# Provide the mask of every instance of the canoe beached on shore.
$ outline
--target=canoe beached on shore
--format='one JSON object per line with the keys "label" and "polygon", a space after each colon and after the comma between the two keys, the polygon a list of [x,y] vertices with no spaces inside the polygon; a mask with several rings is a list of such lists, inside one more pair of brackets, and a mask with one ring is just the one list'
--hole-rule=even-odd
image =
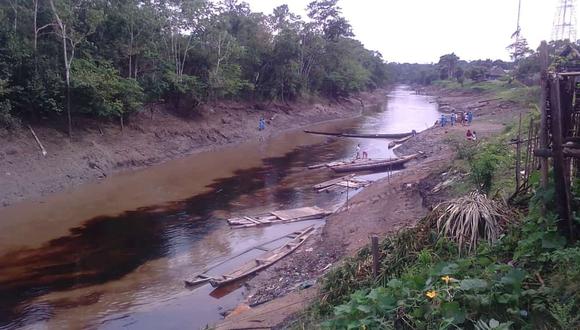
{"label": "canoe beached on shore", "polygon": [[[207,273],[209,269],[195,276],[190,280],[185,280],[185,285],[189,287],[197,286],[208,282],[214,287],[218,287],[237,281],[255,273],[270,266],[289,254],[293,252],[303,244],[314,231],[314,226],[310,226],[302,230],[294,232],[282,238],[290,238],[291,240],[282,246],[267,252],[260,256],[259,258],[253,259],[233,271],[223,275],[216,276],[212,276]],[[262,249],[261,247],[257,247],[254,249]]]}
{"label": "canoe beached on shore", "polygon": [[401,166],[410,161],[420,156],[421,152],[413,155],[405,156],[400,158],[388,160],[384,160],[370,161],[365,163],[357,164],[346,164],[341,166],[337,166],[330,168],[334,171],[338,173],[358,171],[374,171],[387,170]]}
{"label": "canoe beached on shore", "polygon": [[399,133],[368,134],[362,133],[348,133],[330,132],[326,132],[312,131],[306,130],[303,132],[310,134],[341,137],[350,138],[374,138],[397,139],[404,138],[414,134],[413,132]]}

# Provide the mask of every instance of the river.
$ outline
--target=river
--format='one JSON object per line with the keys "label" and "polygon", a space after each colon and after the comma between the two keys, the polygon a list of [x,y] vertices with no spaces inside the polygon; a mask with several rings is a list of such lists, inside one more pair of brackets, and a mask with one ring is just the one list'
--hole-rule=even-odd
{"label": "river", "polygon": [[[234,146],[197,154],[142,170],[119,174],[98,182],[36,200],[0,209],[0,328],[133,328],[137,329],[202,328],[219,320],[222,313],[238,305],[247,293],[243,284],[224,291],[214,290],[208,285],[192,290],[184,288],[183,280],[209,266],[237,255],[246,250],[310,225],[324,226],[324,219],[252,229],[231,230],[223,219],[237,215],[258,213],[270,210],[317,205],[326,208],[345,201],[344,193],[316,194],[311,187],[332,177],[331,171],[305,171],[309,165],[352,157],[357,142],[373,158],[395,157],[384,139],[340,139],[309,135],[297,130]],[[386,104],[365,109],[361,117],[315,125],[311,129],[365,133],[422,131],[438,119],[437,107],[428,96],[415,95],[407,86],[398,86],[390,92]],[[225,271],[257,255],[257,250],[252,250],[221,266],[218,271]],[[274,247],[284,243],[279,239],[267,247]],[[382,174],[373,174],[369,178],[379,178]]]}

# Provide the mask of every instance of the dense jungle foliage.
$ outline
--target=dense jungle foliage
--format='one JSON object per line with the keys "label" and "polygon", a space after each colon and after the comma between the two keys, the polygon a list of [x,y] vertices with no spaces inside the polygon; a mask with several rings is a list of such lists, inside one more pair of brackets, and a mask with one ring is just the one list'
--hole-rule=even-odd
{"label": "dense jungle foliage", "polygon": [[98,118],[120,118],[139,110],[144,103],[166,101],[179,107],[185,104],[189,111],[202,101],[225,99],[263,99],[292,100],[305,93],[339,97],[381,86],[387,81],[387,68],[380,53],[368,50],[354,38],[349,22],[344,18],[336,0],[318,0],[308,4],[306,20],[290,12],[286,5],[276,8],[271,16],[252,12],[247,3],[236,0],[211,1],[207,0],[7,0],[0,3],[0,126],[17,126],[22,119],[37,120],[43,118],[53,118],[61,114],[80,115]]}

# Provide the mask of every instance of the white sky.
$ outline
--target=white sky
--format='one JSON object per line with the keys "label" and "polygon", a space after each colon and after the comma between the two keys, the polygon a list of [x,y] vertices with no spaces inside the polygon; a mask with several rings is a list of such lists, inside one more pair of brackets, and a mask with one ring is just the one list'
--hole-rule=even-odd
{"label": "white sky", "polygon": [[[439,56],[453,51],[462,59],[470,60],[479,59],[510,59],[505,48],[511,41],[510,36],[516,29],[518,0],[339,0],[339,6],[343,8],[343,14],[350,21],[357,39],[363,42],[367,48],[380,51],[387,61],[427,63],[439,61]],[[522,13],[521,22],[522,34],[528,41],[531,48],[536,49],[542,40],[550,40],[554,17],[559,0],[522,0]],[[291,10],[305,18],[305,9],[310,0],[246,0],[253,10],[269,14],[276,7],[282,4],[288,4]]]}

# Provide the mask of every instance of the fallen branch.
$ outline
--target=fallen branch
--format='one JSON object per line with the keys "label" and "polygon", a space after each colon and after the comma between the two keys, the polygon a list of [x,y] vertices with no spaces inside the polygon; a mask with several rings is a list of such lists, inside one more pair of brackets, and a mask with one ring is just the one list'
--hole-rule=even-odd
{"label": "fallen branch", "polygon": [[42,155],[45,156],[47,155],[47,152],[37,136],[33,129],[29,124],[28,127],[30,130],[33,136],[41,150]]}

